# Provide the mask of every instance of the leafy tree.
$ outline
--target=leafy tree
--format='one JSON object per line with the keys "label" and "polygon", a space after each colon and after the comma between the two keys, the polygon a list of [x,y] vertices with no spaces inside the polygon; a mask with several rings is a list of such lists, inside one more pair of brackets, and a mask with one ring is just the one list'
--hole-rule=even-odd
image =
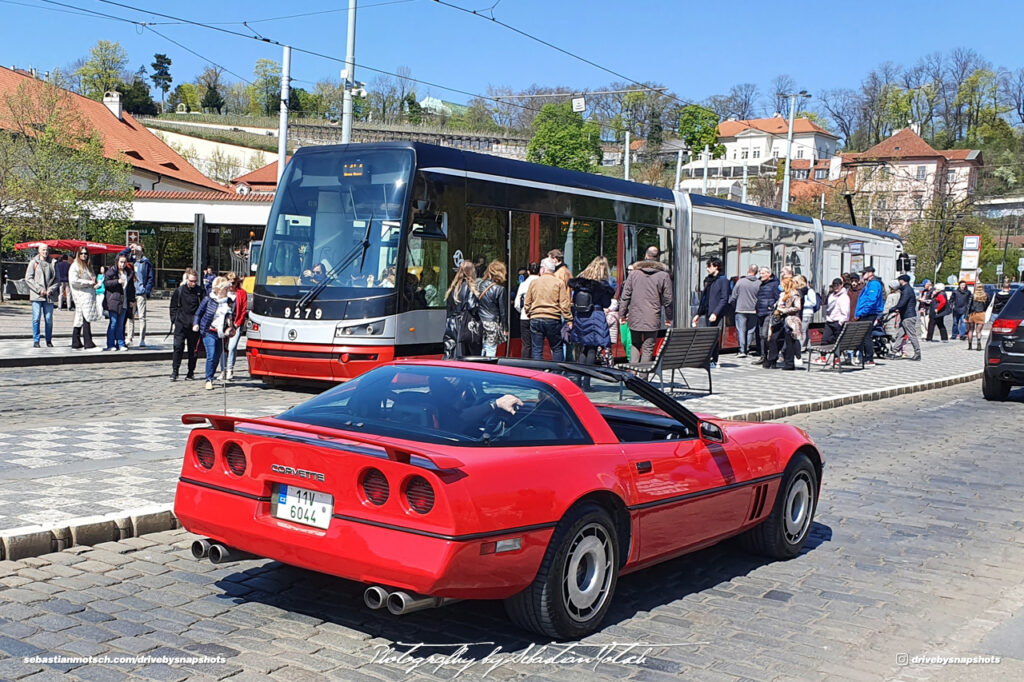
{"label": "leafy tree", "polygon": [[215,85],[207,88],[205,93],[202,98],[201,103],[201,107],[205,110],[214,111],[219,115],[225,103],[224,98]]}
{"label": "leafy tree", "polygon": [[165,54],[159,53],[154,55],[154,62],[151,64],[152,72],[150,79],[153,84],[161,93],[161,112],[164,108],[165,98],[170,89],[170,86],[173,81],[169,69],[171,65],[171,59]]}
{"label": "leafy tree", "polygon": [[195,85],[191,83],[182,83],[175,88],[167,103],[176,109],[178,104],[184,104],[186,112],[201,111],[201,102]]}
{"label": "leafy tree", "polygon": [[258,59],[254,68],[254,80],[250,88],[250,113],[256,115],[264,115],[269,116],[277,113],[280,107],[281,71],[281,65],[276,61],[269,59]]}
{"label": "leafy tree", "polygon": [[725,146],[717,142],[718,137],[717,130],[719,119],[718,114],[704,107],[696,105],[688,105],[681,110],[678,128],[679,135],[689,149],[692,157],[701,152],[707,145],[711,153],[711,158],[721,158],[725,153]]}
{"label": "leafy tree", "polygon": [[600,139],[600,127],[595,121],[584,121],[582,115],[572,111],[570,102],[558,104],[545,104],[534,120],[535,133],[528,145],[527,154],[527,161],[591,173],[602,154]]}
{"label": "leafy tree", "polygon": [[105,92],[115,90],[117,85],[122,82],[122,74],[128,62],[127,52],[116,42],[101,40],[90,50],[90,56],[75,73],[81,78],[82,94],[93,99],[102,100]]}
{"label": "leafy tree", "polygon": [[410,93],[406,96],[405,103],[406,114],[408,122],[414,125],[420,125],[423,121],[424,115],[422,106],[418,103],[415,91]]}
{"label": "leafy tree", "polygon": [[143,78],[137,76],[130,84],[120,83],[116,89],[121,95],[121,100],[124,110],[132,114],[149,115],[154,115],[158,113],[156,104],[151,97],[149,89]]}

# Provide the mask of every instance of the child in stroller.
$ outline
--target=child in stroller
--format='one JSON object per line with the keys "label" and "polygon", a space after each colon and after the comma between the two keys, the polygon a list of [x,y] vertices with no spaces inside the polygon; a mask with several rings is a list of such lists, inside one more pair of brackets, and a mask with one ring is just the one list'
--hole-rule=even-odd
{"label": "child in stroller", "polygon": [[875,357],[888,359],[894,357],[893,350],[897,338],[896,334],[900,331],[898,324],[894,324],[897,313],[893,311],[885,314],[878,319],[872,331],[872,339]]}

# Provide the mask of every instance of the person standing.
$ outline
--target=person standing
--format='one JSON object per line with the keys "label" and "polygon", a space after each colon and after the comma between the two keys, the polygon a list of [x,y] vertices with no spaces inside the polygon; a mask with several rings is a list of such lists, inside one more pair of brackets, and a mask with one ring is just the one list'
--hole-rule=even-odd
{"label": "person standing", "polygon": [[556,261],[556,268],[555,273],[568,288],[568,281],[572,278],[572,273],[564,261],[564,255],[561,249],[553,249],[546,255]]}
{"label": "person standing", "polygon": [[780,282],[766,266],[759,269],[760,284],[757,296],[756,309],[758,324],[757,330],[759,357],[755,364],[762,364],[768,353],[768,344],[773,312],[780,294]]}
{"label": "person standing", "polygon": [[55,266],[59,286],[58,295],[57,310],[62,309],[66,300],[68,310],[72,310],[72,299],[69,281],[69,271],[71,263],[69,261],[68,254],[63,254]]}
{"label": "person standing", "polygon": [[[891,312],[899,301],[901,295],[900,284],[898,280],[894,279],[889,281],[885,289],[886,296],[885,299],[884,310]],[[898,315],[893,314],[884,315],[883,329],[888,336],[894,339],[901,334],[901,329]]]}
{"label": "person standing", "polygon": [[44,322],[46,347],[52,347],[53,307],[51,300],[59,287],[55,267],[48,259],[49,247],[45,244],[40,244],[37,248],[37,255],[30,260],[26,270],[25,281],[30,293],[29,297],[32,304],[32,315],[33,347],[40,348],[40,317]]}
{"label": "person standing", "polygon": [[101,319],[96,297],[97,279],[89,260],[90,255],[88,249],[83,246],[78,249],[75,259],[69,269],[69,282],[75,305],[75,317],[73,323],[72,342],[71,349],[90,349],[96,346],[93,340],[91,330],[91,323]]}
{"label": "person standing", "polygon": [[520,283],[516,292],[514,306],[520,314],[521,358],[532,359],[532,335],[529,318],[525,308],[525,298],[532,283],[539,278],[540,267],[538,263],[530,263],[527,268],[527,275]]}
{"label": "person standing", "polygon": [[721,340],[730,293],[728,279],[722,274],[722,261],[716,257],[710,257],[706,263],[707,275],[704,280],[697,313],[692,320],[693,326],[710,327],[717,327],[719,332],[718,338],[710,358],[710,367],[715,368],[718,362]]}
{"label": "person standing", "polygon": [[918,323],[917,301],[909,275],[903,274],[898,277],[899,287],[899,297],[895,305],[889,309],[889,314],[898,314],[903,335],[899,340],[894,349],[894,356],[899,357],[906,357],[903,353],[904,345],[909,341],[915,354],[907,359],[921,361],[921,349],[917,327]]}
{"label": "person standing", "polygon": [[224,371],[224,344],[235,333],[233,303],[228,296],[229,283],[225,277],[216,277],[211,285],[211,295],[203,300],[193,317],[193,328],[198,325],[206,352],[205,390],[213,390],[219,364]]}
{"label": "person standing", "polygon": [[799,353],[802,330],[802,303],[796,282],[792,276],[781,281],[783,289],[773,313],[770,334],[770,349],[763,365],[768,369],[775,369],[780,351],[783,355],[784,361],[783,370],[795,370],[795,361]]}
{"label": "person standing", "polygon": [[104,307],[108,313],[109,319],[105,351],[127,350],[124,336],[125,320],[134,300],[135,294],[134,277],[125,255],[119,255],[115,265],[109,268],[104,277],[105,296],[104,301]]}
{"label": "person standing", "polygon": [[992,298],[992,308],[991,315],[994,316],[1000,313],[1012,295],[1011,282],[1010,277],[1004,277],[1002,281],[1002,288],[996,291]]}
{"label": "person standing", "polygon": [[[811,286],[805,276],[797,274],[794,278],[798,291],[801,297],[802,307],[801,315],[802,331],[803,335],[801,341],[801,355],[808,349],[810,338],[810,326],[813,320],[814,315],[820,307],[818,300],[817,294]],[[799,355],[796,362],[800,361]]]}
{"label": "person standing", "polygon": [[979,282],[975,286],[971,301],[968,308],[967,315],[967,328],[966,337],[968,341],[967,350],[972,349],[972,336],[976,335],[977,341],[977,350],[983,350],[982,340],[986,314],[990,301],[983,284]]}
{"label": "person standing", "polygon": [[483,330],[482,355],[486,357],[496,357],[497,347],[506,342],[508,337],[507,320],[507,294],[504,286],[506,281],[506,267],[504,263],[494,259],[486,268],[483,279],[477,281],[477,293],[479,304],[479,316]]}
{"label": "person standing", "polygon": [[934,288],[934,292],[929,309],[929,319],[927,336],[926,341],[933,342],[934,329],[938,327],[940,333],[940,337],[943,342],[948,342],[948,336],[946,326],[944,320],[949,313],[949,304],[948,299],[945,293],[945,285],[939,281]]}
{"label": "person standing", "polygon": [[146,347],[145,341],[147,305],[155,284],[155,269],[149,259],[145,256],[144,247],[141,243],[136,243],[121,252],[133,266],[135,274],[135,302],[134,307],[126,322],[126,338],[128,346],[133,344],[137,322],[140,328],[138,348]]}
{"label": "person standing", "polygon": [[633,264],[630,272],[625,282],[619,304],[620,319],[626,322],[631,338],[631,362],[648,363],[652,361],[654,349],[664,310],[666,326],[671,326],[672,284],[668,267],[657,260],[645,260]]}
{"label": "person standing", "polygon": [[575,278],[571,279],[569,285],[571,292],[573,315],[573,322],[570,333],[570,340],[580,346],[579,363],[587,365],[599,365],[599,351],[603,348],[610,348],[611,340],[605,309],[610,307],[615,291],[610,284],[610,268],[607,259],[599,255]]}
{"label": "person standing", "polygon": [[571,302],[568,288],[557,274],[558,264],[555,259],[550,257],[542,260],[540,264],[540,276],[528,289],[524,305],[531,324],[533,360],[542,360],[544,343],[545,338],[550,348],[553,361],[560,362],[564,360],[564,346],[561,331],[563,323],[570,323],[572,319]]}
{"label": "person standing", "polygon": [[973,299],[973,294],[967,287],[967,281],[961,280],[956,288],[948,298],[952,317],[952,327],[950,336],[952,340],[962,340],[966,338],[967,334],[966,330],[968,313]]}
{"label": "person standing", "polygon": [[204,297],[204,288],[199,282],[199,275],[191,268],[187,268],[183,276],[184,281],[172,294],[169,311],[173,334],[172,372],[169,380],[174,381],[178,379],[183,352],[187,353],[187,370],[186,379],[190,380],[194,379],[194,372],[198,357],[198,348],[200,341],[199,326],[192,321]]}
{"label": "person standing", "polygon": [[210,296],[212,284],[216,276],[212,266],[207,266],[204,271],[203,278],[203,283],[206,295],[206,296]]}
{"label": "person standing", "polygon": [[482,343],[482,330],[478,315],[478,300],[475,292],[476,268],[472,261],[464,260],[459,266],[456,274],[446,293],[446,324],[443,339],[444,351],[443,358],[448,359],[457,359],[480,354]]}
{"label": "person standing", "polygon": [[739,347],[738,359],[748,357],[748,351],[755,334],[758,321],[757,308],[758,295],[761,283],[758,278],[759,269],[757,265],[751,264],[745,276],[739,279],[733,289],[728,301],[735,311],[735,325],[737,332]]}
{"label": "person standing", "polygon": [[[868,266],[861,272],[861,278],[864,283],[857,298],[855,313],[855,317],[857,321],[869,320],[873,325],[884,310],[885,297],[883,283],[875,277],[875,270],[872,266]],[[875,367],[874,357],[873,340],[870,333],[865,338],[861,348],[862,356],[866,367]]]}
{"label": "person standing", "polygon": [[226,278],[229,283],[228,297],[231,298],[234,311],[234,325],[235,332],[228,341],[226,368],[224,379],[226,381],[232,380],[238,346],[244,330],[248,312],[247,292],[242,287],[242,277],[231,271]]}
{"label": "person standing", "polygon": [[[936,293],[931,280],[925,279],[922,284],[923,288],[921,292],[917,297],[918,305],[918,317],[928,319],[932,301]],[[928,325],[922,320],[919,331],[920,335],[924,338]]]}

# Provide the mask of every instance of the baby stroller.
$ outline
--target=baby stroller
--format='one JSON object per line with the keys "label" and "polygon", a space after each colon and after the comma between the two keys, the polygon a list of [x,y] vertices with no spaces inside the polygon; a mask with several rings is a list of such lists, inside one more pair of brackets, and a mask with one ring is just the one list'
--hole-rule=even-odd
{"label": "baby stroller", "polygon": [[872,332],[872,339],[875,358],[889,358],[893,357],[893,353],[894,345],[897,339],[895,336],[889,334],[886,328],[886,324],[892,321],[896,314],[895,312],[890,312],[877,320]]}

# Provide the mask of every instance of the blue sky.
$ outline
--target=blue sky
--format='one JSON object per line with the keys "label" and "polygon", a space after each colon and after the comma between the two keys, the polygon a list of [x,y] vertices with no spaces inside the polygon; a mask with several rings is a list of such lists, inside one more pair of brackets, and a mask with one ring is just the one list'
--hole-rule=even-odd
{"label": "blue sky", "polygon": [[[1020,39],[1024,2],[876,1],[796,3],[737,0],[731,3],[682,0],[501,0],[494,9],[494,17],[632,78],[662,82],[686,100],[727,92],[734,83],[754,82],[766,93],[772,77],[786,72],[812,94],[822,88],[855,87],[870,69],[886,60],[909,65],[927,53],[960,46],[974,48],[998,67],[1024,67]],[[361,0],[357,28],[356,62],[388,70],[406,64],[414,77],[482,94],[489,85],[522,88],[533,84],[598,88],[616,78],[481,19],[440,6],[430,0]],[[0,65],[47,69],[72,63],[100,39],[117,40],[128,50],[132,69],[151,64],[153,53],[162,52],[172,57],[175,82],[192,79],[206,64],[200,59],[147,30],[129,24],[47,10],[42,0],[0,0]],[[184,0],[171,3],[148,0],[118,0],[129,4],[205,22],[236,22],[347,7],[347,1],[277,3],[259,0],[236,3],[214,3]],[[248,79],[256,58],[281,58],[277,47],[184,25],[157,25],[156,30]],[[346,37],[346,11],[252,24],[263,36],[344,58]],[[295,53],[292,70],[298,86],[310,88],[317,79],[338,74],[339,64]],[[90,0],[59,0],[64,3],[137,20],[163,22],[168,20]],[[463,103],[467,96],[419,85],[419,91]],[[485,9],[495,0],[451,0],[469,9]],[[370,83],[375,74],[364,70],[356,76]],[[225,26],[245,32],[242,25]]]}

